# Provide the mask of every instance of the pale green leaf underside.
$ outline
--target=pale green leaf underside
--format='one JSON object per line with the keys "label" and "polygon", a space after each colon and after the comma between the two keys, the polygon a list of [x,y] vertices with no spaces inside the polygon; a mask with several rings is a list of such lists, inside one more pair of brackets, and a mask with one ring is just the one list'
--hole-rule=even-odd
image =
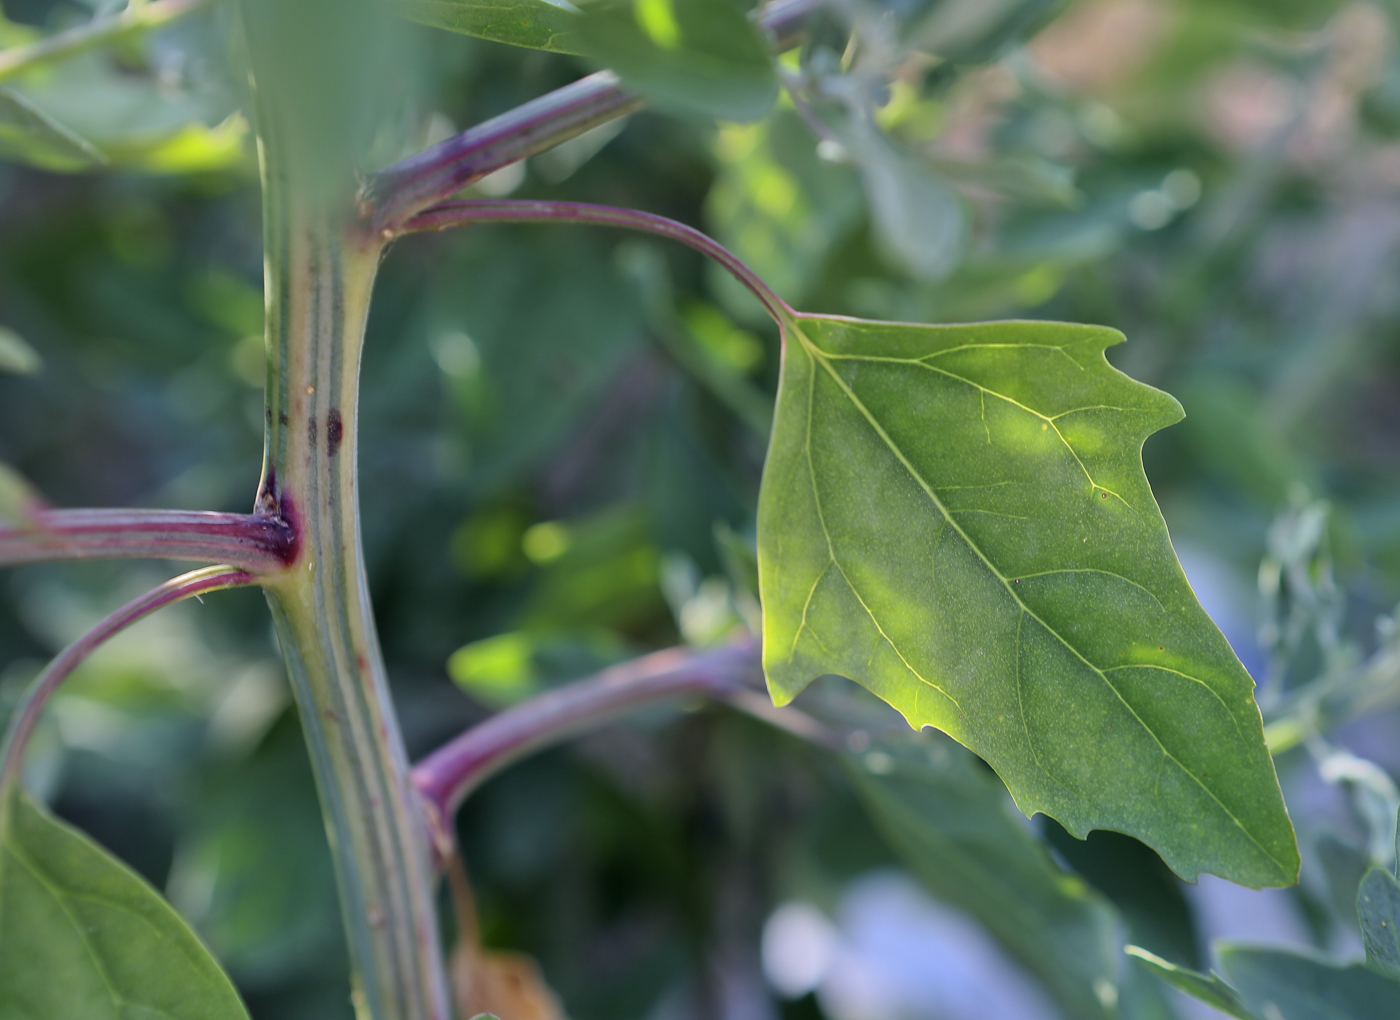
{"label": "pale green leaf underside", "polygon": [[1400,883],[1390,872],[1380,869],[1371,869],[1363,879],[1358,892],[1357,911],[1368,961],[1371,965],[1393,977],[1400,978]]}
{"label": "pale green leaf underside", "polygon": [[1297,878],[1298,850],[1265,746],[1251,679],[1195,598],[1178,564],[1140,461],[1144,439],[1182,416],[1177,401],[1112,369],[1102,352],[1123,337],[1107,328],[1031,322],[926,327],[796,315],[791,321],[758,519],[765,669],[775,701],[785,704],[819,674],[840,673],[861,683],[902,712],[913,726],[935,725],[975,751],[1001,775],[1023,812],[1047,812],[1080,837],[1095,827],[1127,832],[1154,847],[1174,870],[1191,880],[1204,870],[1253,887],[1291,884]]}
{"label": "pale green leaf underside", "polygon": [[83,835],[46,814],[14,788],[0,811],[0,1020],[246,1020],[248,1016],[228,978],[178,914],[146,882]]}
{"label": "pale green leaf underside", "polygon": [[564,53],[580,53],[576,37],[579,15],[562,5],[542,0],[399,0],[396,5],[404,16],[418,23],[498,42],[524,47]]}
{"label": "pale green leaf underside", "polygon": [[1128,945],[1126,952],[1140,961],[1160,979],[1237,1020],[1259,1020],[1246,1005],[1235,990],[1213,973],[1209,975],[1175,965],[1137,946]]}

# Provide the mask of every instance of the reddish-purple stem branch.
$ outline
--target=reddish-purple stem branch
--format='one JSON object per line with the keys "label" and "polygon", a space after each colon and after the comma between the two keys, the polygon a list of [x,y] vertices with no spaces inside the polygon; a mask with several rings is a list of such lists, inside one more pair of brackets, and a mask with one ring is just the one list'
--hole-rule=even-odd
{"label": "reddish-purple stem branch", "polygon": [[266,573],[285,568],[295,557],[294,530],[278,519],[259,515],[163,510],[92,509],[56,510],[32,509],[29,527],[0,527],[0,565],[87,558],[161,558],[228,563],[254,573]]}
{"label": "reddish-purple stem branch", "polygon": [[393,230],[419,210],[453,194],[498,169],[545,150],[595,127],[640,108],[644,101],[622,88],[615,74],[604,70],[526,103],[429,148],[380,172],[367,182],[362,193],[362,204],[372,216],[371,225],[375,232]]}
{"label": "reddish-purple stem branch", "polygon": [[[396,230],[415,213],[450,196],[492,172],[553,147],[592,128],[641,108],[644,100],[624,89],[615,74],[604,70],[524,104],[386,168],[366,181],[361,193],[362,212],[376,233]],[[757,24],[772,37],[776,52],[791,47],[808,16],[825,0],[774,0],[757,13]]]}
{"label": "reddish-purple stem branch", "polygon": [[57,688],[93,651],[112,636],[162,607],[189,597],[217,590],[254,584],[258,581],[252,574],[235,568],[219,566],[200,569],[175,578],[135,599],[106,617],[95,627],[64,649],[34,681],[12,717],[4,743],[0,747],[0,789],[16,779],[26,744],[46,703]]}
{"label": "reddish-purple stem branch", "polygon": [[645,656],[536,697],[498,713],[430,754],[412,769],[411,780],[435,813],[435,822],[445,825],[464,798],[485,779],[530,753],[583,732],[644,705],[688,695],[702,695],[724,699],[750,691],[763,682],[757,641],[750,640],[700,654],[679,647]]}
{"label": "reddish-purple stem branch", "polygon": [[793,311],[750,269],[732,253],[700,231],[677,221],[642,211],[575,202],[519,200],[474,200],[445,203],[432,207],[413,217],[401,228],[403,232],[438,230],[482,222],[560,222],[593,224],[636,230],[682,243],[716,261],[750,289],[780,325],[793,316]]}

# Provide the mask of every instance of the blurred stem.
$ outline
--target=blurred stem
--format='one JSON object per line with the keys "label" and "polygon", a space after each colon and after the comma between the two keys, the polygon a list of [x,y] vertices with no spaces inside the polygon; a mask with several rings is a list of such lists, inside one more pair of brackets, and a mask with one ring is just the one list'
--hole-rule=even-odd
{"label": "blurred stem", "polygon": [[118,41],[130,35],[157,28],[209,5],[213,0],[152,0],[148,3],[133,3],[116,16],[98,19],[26,45],[0,51],[0,82],[13,78],[43,63],[66,58],[96,47]]}
{"label": "blurred stem", "polygon": [[12,717],[4,741],[0,745],[0,792],[19,779],[25,746],[48,700],[64,679],[104,642],[128,626],[162,607],[187,598],[209,592],[257,583],[257,579],[247,572],[223,564],[191,572],[175,578],[135,599],[111,614],[58,655],[32,683]]}
{"label": "blurred stem", "polygon": [[408,760],[390,696],[368,594],[360,532],[357,467],[358,379],[365,322],[381,245],[340,212],[334,181],[322,190],[297,190],[307,179],[277,144],[277,109],[259,109],[259,136],[262,149],[268,373],[264,472],[257,503],[259,511],[286,521],[298,537],[295,559],[265,585],[312,760],[335,866],[352,961],[355,1011],[361,1020],[448,1020],[451,1014],[434,901],[433,861],[424,810],[408,779]]}
{"label": "blurred stem", "polygon": [[[645,100],[627,91],[614,73],[604,70],[542,96],[388,167],[367,180],[360,195],[361,213],[376,231],[397,232],[413,215],[451,196],[494,171],[544,151],[600,125],[641,109]],[[776,53],[793,46],[806,20],[826,0],[776,0],[765,5],[756,15],[757,24],[769,34]]]}
{"label": "blurred stem", "polygon": [[27,527],[0,527],[0,565],[75,559],[118,558],[158,558],[227,563],[261,576],[284,568],[295,555],[293,533],[284,523],[269,516],[168,510],[87,509],[58,510],[31,508]]}
{"label": "blurred stem", "polygon": [[679,242],[716,261],[751,291],[780,325],[787,323],[795,313],[751,269],[729,251],[700,231],[674,220],[637,210],[572,202],[517,200],[477,200],[446,203],[429,208],[406,222],[399,230],[404,233],[445,229],[481,222],[560,222],[608,226],[639,231]]}
{"label": "blurred stem", "polygon": [[729,700],[751,693],[763,683],[758,643],[749,639],[714,651],[700,653],[684,648],[667,649],[611,668],[591,677],[539,695],[498,713],[437,750],[414,767],[411,780],[435,813],[433,820],[442,858],[449,859],[451,850],[450,819],[465,798],[486,779],[512,763],[540,749],[597,728],[612,719],[651,704],[696,695]]}

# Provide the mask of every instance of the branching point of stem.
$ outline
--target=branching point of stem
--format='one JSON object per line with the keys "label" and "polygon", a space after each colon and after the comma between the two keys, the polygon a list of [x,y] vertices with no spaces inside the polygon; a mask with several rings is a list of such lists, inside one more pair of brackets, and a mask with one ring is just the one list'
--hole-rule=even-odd
{"label": "branching point of stem", "polygon": [[260,576],[275,573],[292,564],[298,547],[293,526],[280,515],[220,513],[166,510],[88,509],[60,510],[36,508],[29,513],[29,524],[19,527],[0,527],[0,565],[75,559],[122,558],[160,558],[225,563]]}

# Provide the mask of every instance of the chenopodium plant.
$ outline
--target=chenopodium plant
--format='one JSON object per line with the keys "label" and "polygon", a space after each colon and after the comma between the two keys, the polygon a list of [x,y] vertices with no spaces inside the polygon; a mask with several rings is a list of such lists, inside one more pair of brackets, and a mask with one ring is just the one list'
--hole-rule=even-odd
{"label": "chenopodium plant", "polygon": [[[761,117],[779,92],[772,52],[792,48],[816,4],[781,0],[748,17],[724,0],[599,4],[584,13],[542,1],[413,0],[397,8],[368,0],[238,0],[263,186],[267,365],[264,469],[252,514],[53,509],[8,473],[0,563],[116,556],[188,559],[214,564],[176,578],[112,614],[41,673],[12,717],[0,766],[0,1017],[246,1016],[231,983],[172,909],[129,870],[23,793],[21,758],[40,711],[61,680],[103,639],[167,603],[222,588],[260,585],[272,610],[321,793],[352,957],[357,1014],[377,1020],[436,1020],[453,1014],[435,910],[436,875],[454,860],[451,813],[483,778],[521,755],[646,702],[698,693],[747,705],[760,670],[775,705],[786,706],[820,674],[843,674],[894,706],[914,729],[936,727],[991,765],[1023,812],[1049,814],[1079,837],[1098,827],[1137,836],[1188,881],[1205,871],[1254,888],[1294,883],[1300,862],[1247,674],[1186,583],[1141,464],[1142,442],[1183,415],[1175,399],[1118,373],[1104,356],[1123,336],[1105,327],[1037,322],[934,325],[866,321],[796,312],[724,248],[691,227],[644,212],[555,201],[450,199],[483,176],[655,101],[715,116]],[[513,706],[409,768],[376,641],[359,533],[356,437],[361,343],[377,268],[391,244],[407,235],[490,221],[592,224],[640,231],[688,245],[717,261],[754,294],[782,331],[782,367],[756,518],[762,638],[703,653],[663,652]],[[1014,899],[1015,908],[978,916],[1048,986],[1069,1016],[1113,1016],[1112,924],[1101,903],[1062,876],[1029,835],[998,815],[999,792],[983,776],[946,765],[936,796],[911,784],[929,760],[903,755],[896,740],[875,777],[858,769],[857,786],[881,811],[887,833],[939,893],[976,911],[971,890]],[[392,26],[397,15],[507,43],[582,54],[609,68],[371,174],[360,164],[389,119],[391,82],[412,59]],[[0,74],[10,76],[200,7],[190,0],[156,0],[80,30],[5,52]],[[3,92],[9,134],[38,148],[88,145],[17,92]],[[763,716],[823,744],[843,748],[842,722],[789,707]],[[1035,925],[1067,917],[1079,941],[1038,935]],[[964,814],[979,820],[931,841],[920,833]],[[1209,998],[1218,979],[1185,978],[1160,970]]]}

